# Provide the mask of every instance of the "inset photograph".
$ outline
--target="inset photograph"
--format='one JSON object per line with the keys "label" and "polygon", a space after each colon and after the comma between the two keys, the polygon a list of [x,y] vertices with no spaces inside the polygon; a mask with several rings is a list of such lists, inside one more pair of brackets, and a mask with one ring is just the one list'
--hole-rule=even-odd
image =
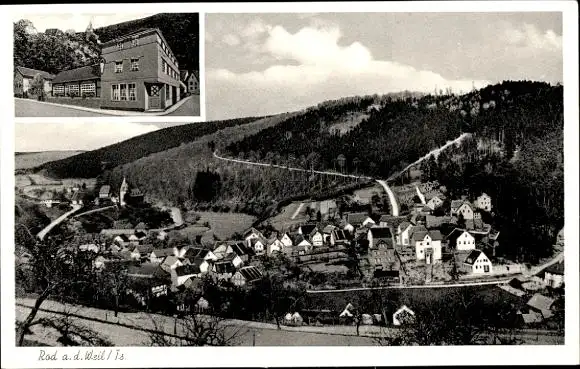
{"label": "inset photograph", "polygon": [[39,14],[23,15],[14,20],[14,92],[16,117],[84,117],[129,116],[200,116],[199,31],[199,13],[129,14],[64,14]]}

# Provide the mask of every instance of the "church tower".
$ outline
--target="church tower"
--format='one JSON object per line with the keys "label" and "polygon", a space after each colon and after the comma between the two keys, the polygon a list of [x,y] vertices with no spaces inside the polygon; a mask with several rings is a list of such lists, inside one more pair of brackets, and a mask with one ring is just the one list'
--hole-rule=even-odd
{"label": "church tower", "polygon": [[119,202],[121,206],[125,206],[126,204],[125,200],[125,196],[127,193],[129,189],[129,187],[128,185],[125,177],[123,177],[123,179],[119,192]]}

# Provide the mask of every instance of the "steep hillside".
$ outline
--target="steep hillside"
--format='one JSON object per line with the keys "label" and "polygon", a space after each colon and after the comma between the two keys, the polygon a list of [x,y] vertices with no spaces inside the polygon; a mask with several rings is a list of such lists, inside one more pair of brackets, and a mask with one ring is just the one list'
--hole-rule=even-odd
{"label": "steep hillside", "polygon": [[60,178],[93,178],[98,176],[106,169],[132,162],[150,154],[167,150],[185,143],[193,141],[200,137],[220,130],[227,127],[246,124],[260,118],[251,117],[222,121],[196,123],[165,128],[118,143],[70,157],[41,165],[37,169],[44,171],[50,176]]}
{"label": "steep hillside", "polygon": [[99,36],[100,41],[106,42],[124,34],[143,28],[159,28],[178,60],[180,69],[195,70],[199,70],[199,15],[196,13],[163,13],[144,18],[130,21],[95,29],[95,33]]}

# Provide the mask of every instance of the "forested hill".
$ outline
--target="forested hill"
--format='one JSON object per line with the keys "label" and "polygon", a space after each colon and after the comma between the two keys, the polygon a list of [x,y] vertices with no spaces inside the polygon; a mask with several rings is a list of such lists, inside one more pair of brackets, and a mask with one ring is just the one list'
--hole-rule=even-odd
{"label": "forested hill", "polygon": [[125,22],[100,28],[94,30],[101,42],[106,42],[128,33],[141,29],[148,28],[159,28],[177,59],[179,63],[180,69],[195,70],[199,70],[199,17],[198,13],[161,13],[145,18]]}
{"label": "forested hill", "polygon": [[[326,105],[267,129],[228,146],[227,150],[230,155],[258,160],[270,160],[321,169],[334,169],[377,176],[385,178],[435,148],[467,131],[504,138],[509,150],[531,138],[562,129],[562,125],[556,121],[562,112],[562,86],[552,86],[546,83],[523,81],[508,81],[462,95],[413,96],[402,99],[383,99],[378,105],[372,98],[362,98],[347,105]],[[350,110],[356,109],[368,112],[368,117],[346,133],[341,133],[328,129],[328,123]]]}
{"label": "forested hill", "polygon": [[36,170],[42,170],[51,176],[59,178],[95,178],[105,170],[129,163],[148,155],[170,149],[195,140],[200,137],[220,130],[229,127],[246,124],[261,118],[249,117],[230,120],[196,123],[165,128],[95,150],[86,152],[60,160],[50,162],[37,167]]}

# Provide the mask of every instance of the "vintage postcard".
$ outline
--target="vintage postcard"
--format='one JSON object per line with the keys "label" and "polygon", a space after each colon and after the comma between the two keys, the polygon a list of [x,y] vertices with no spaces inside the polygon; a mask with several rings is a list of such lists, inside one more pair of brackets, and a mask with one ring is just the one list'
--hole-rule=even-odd
{"label": "vintage postcard", "polygon": [[21,14],[14,21],[14,92],[16,117],[112,117],[117,116],[200,117],[199,32],[199,13],[125,14],[74,13],[36,14]]}
{"label": "vintage postcard", "polygon": [[[13,67],[3,70],[15,89],[5,97],[16,104],[2,124],[2,367],[362,366],[468,364],[561,364],[578,362],[578,69],[578,11],[574,2],[432,3],[160,4],[54,7],[48,15],[31,6],[27,16],[13,16],[4,38],[13,45]],[[67,18],[65,10],[82,15]]]}

